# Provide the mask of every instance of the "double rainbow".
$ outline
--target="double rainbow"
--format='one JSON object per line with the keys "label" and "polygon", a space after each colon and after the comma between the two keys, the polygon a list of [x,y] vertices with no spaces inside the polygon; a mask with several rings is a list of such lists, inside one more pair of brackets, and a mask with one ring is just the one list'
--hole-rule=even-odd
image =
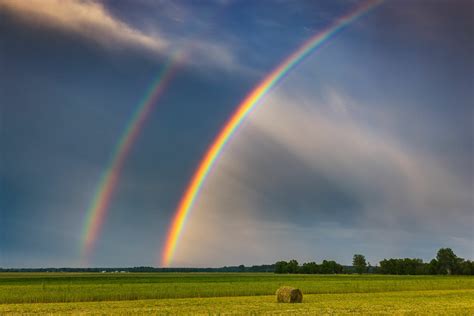
{"label": "double rainbow", "polygon": [[183,57],[181,53],[176,53],[167,62],[151,85],[144,97],[135,110],[116,144],[107,167],[103,173],[95,191],[94,196],[89,206],[85,223],[84,222],[81,244],[81,260],[86,263],[93,249],[106,216],[107,211],[114,191],[118,183],[121,171],[134,142],[137,138],[158,99],[162,94],[175,72]]}
{"label": "double rainbow", "polygon": [[207,176],[218,158],[224,147],[241,123],[260,101],[270,90],[278,82],[293,68],[307,56],[345,27],[368,12],[384,0],[369,0],[364,2],[353,10],[338,19],[331,25],[323,31],[318,33],[309,39],[288,57],[257,85],[238,106],[233,114],[214,140],[205,154],[187,187],[179,203],[172,221],[161,256],[161,266],[169,266],[173,259],[176,248],[187,218],[200,191]]}

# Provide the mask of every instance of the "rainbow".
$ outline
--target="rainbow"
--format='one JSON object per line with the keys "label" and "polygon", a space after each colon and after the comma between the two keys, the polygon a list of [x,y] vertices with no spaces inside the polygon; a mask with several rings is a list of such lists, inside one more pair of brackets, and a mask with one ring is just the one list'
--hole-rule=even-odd
{"label": "rainbow", "polygon": [[87,211],[86,220],[83,229],[81,244],[81,258],[85,264],[93,249],[94,245],[104,221],[113,193],[118,183],[120,175],[127,157],[133,145],[158,99],[175,73],[177,67],[183,57],[180,53],[176,53],[168,60],[133,113],[125,128],[116,144],[107,167],[102,175]]}
{"label": "rainbow", "polygon": [[178,205],[169,230],[166,239],[161,256],[161,266],[170,266],[181,234],[187,218],[208,174],[217,160],[224,147],[234,133],[242,122],[268,92],[277,83],[293,68],[305,58],[342,29],[380,4],[384,0],[370,0],[364,2],[348,13],[338,19],[326,29],[318,33],[309,39],[288,57],[262,80],[246,97],[240,104],[214,140],[208,149],[191,179]]}

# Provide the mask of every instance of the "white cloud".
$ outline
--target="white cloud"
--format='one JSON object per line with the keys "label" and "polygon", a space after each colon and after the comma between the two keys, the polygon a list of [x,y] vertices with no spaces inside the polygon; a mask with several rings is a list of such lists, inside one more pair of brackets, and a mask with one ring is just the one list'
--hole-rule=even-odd
{"label": "white cloud", "polygon": [[103,5],[97,2],[86,0],[0,0],[0,9],[6,10],[12,13],[27,23],[43,25],[76,34],[110,48],[128,46],[150,49],[153,52],[162,52],[169,46],[168,41],[157,36],[150,36],[112,16],[104,7]]}
{"label": "white cloud", "polygon": [[[192,19],[196,23],[200,24],[193,36],[173,34],[174,29],[165,29],[155,24],[148,24],[146,32],[135,27],[112,15],[102,3],[91,0],[0,0],[0,10],[6,10],[21,20],[31,25],[46,26],[61,31],[77,35],[110,49],[137,48],[149,53],[153,56],[174,55],[176,51],[182,51],[186,57],[185,62],[190,65],[198,67],[202,70],[209,69],[218,69],[246,74],[255,75],[256,71],[242,64],[235,53],[235,44],[226,43],[203,37],[205,33],[199,30],[213,27],[209,22]],[[176,14],[178,20],[189,20],[192,15],[185,7],[170,3],[161,5],[159,13],[173,19]],[[192,28],[193,24],[187,27]]]}

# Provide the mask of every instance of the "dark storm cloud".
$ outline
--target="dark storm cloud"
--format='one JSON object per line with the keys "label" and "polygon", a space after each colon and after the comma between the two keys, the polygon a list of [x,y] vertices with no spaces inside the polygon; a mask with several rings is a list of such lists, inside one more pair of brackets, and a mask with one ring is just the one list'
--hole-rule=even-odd
{"label": "dark storm cloud", "polygon": [[451,49],[460,51],[473,48],[470,31],[474,25],[472,18],[472,12],[474,8],[473,2],[468,0],[462,0],[454,2],[448,1],[419,1],[421,2],[401,0],[403,1],[389,1],[380,9],[384,15],[384,19],[378,19],[379,25],[383,31],[388,32],[403,34],[401,31],[405,31],[406,39],[420,38],[440,43],[449,42],[456,44]]}

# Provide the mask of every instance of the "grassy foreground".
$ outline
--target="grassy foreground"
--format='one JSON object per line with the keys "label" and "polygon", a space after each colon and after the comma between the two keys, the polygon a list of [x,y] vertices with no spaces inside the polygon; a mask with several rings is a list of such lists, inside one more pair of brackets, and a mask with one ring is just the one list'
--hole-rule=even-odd
{"label": "grassy foreground", "polygon": [[[266,314],[313,314],[330,313],[343,314],[347,313],[380,314],[474,314],[474,277],[418,276],[330,275],[298,275],[207,273],[93,274],[69,273],[0,273],[0,314],[17,314],[34,313],[63,314],[67,313],[82,314],[138,314],[142,313],[175,314]],[[275,303],[274,291],[281,285],[288,285],[298,287],[304,292],[304,304],[291,305]]]}
{"label": "grassy foreground", "polygon": [[29,304],[12,304],[0,305],[0,314],[16,313],[20,314],[65,314],[69,313],[80,314],[147,314],[170,315],[178,314],[207,315],[212,315],[216,314],[225,315],[246,314],[253,315],[269,314],[273,315],[284,314],[304,315],[327,314],[412,314],[435,315],[474,315],[474,290],[451,290],[447,291],[415,291],[368,293],[324,294],[315,294],[305,295],[303,304],[281,304],[275,303],[275,296],[228,297],[148,300],[100,302]]}

